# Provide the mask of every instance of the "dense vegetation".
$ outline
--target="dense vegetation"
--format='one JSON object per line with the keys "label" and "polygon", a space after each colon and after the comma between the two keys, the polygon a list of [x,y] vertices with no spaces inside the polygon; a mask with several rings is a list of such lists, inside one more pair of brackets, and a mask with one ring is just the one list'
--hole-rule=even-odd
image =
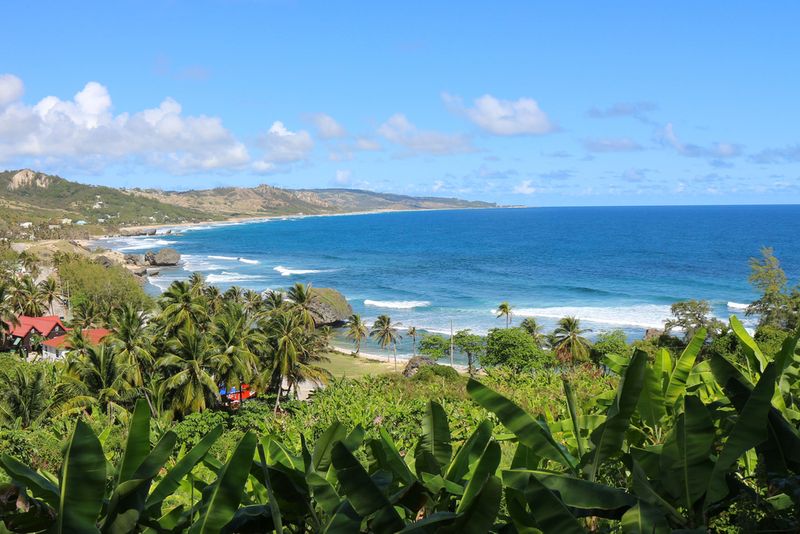
{"label": "dense vegetation", "polygon": [[[452,347],[469,357],[471,378],[444,366],[422,367],[411,379],[395,374],[334,381],[319,365],[329,349],[330,331],[316,327],[309,310],[315,292],[302,285],[266,295],[234,289],[221,293],[194,275],[188,282],[177,282],[155,302],[131,303],[127,286],[112,284],[118,294],[96,310],[91,321],[76,313],[75,326],[107,326],[113,333],[98,347],[72,335],[73,349],[62,362],[26,361],[13,354],[2,357],[0,464],[9,482],[0,489],[0,514],[11,531],[196,532],[398,532],[544,532],[797,531],[800,526],[800,436],[798,330],[794,291],[770,283],[752,311],[759,314],[760,324],[752,338],[734,316],[726,325],[711,318],[704,302],[677,303],[668,331],[630,344],[619,331],[605,332],[591,342],[577,318],[565,318],[548,334],[529,318],[514,326],[512,305],[500,307],[509,324],[482,337],[462,330],[452,340],[406,330],[417,350],[434,358],[447,357]],[[2,304],[6,318],[34,300],[46,308],[32,259],[6,254]],[[355,315],[345,327],[356,351],[368,335],[390,352],[401,334],[387,315],[369,327]],[[117,276],[67,257],[58,263],[93,275],[72,277],[72,298],[86,300],[91,288]],[[245,381],[260,394],[237,409],[219,394],[220,387],[240,389]],[[757,288],[766,267],[770,279],[780,280],[780,265],[768,252],[752,266]],[[303,379],[329,383],[307,402],[293,400]],[[29,285],[41,296],[21,298]]]}

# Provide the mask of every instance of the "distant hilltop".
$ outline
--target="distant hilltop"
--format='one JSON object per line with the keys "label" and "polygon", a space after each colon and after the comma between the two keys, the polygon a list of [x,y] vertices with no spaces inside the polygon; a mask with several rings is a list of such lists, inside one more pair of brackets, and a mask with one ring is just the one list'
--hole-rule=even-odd
{"label": "distant hilltop", "polygon": [[0,237],[35,239],[62,237],[80,237],[86,234],[97,234],[127,226],[177,224],[238,218],[306,214],[328,214],[376,211],[488,208],[497,207],[494,203],[435,197],[417,197],[351,189],[287,189],[264,185],[249,188],[231,187],[177,192],[152,189],[123,189],[83,184],[29,169],[0,171]]}

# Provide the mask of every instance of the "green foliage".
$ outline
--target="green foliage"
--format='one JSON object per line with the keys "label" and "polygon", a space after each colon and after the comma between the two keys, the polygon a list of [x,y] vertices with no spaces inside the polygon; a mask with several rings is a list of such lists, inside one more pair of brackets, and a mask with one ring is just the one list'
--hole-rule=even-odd
{"label": "green foliage", "polygon": [[699,329],[704,328],[710,337],[714,338],[725,332],[725,324],[711,316],[711,306],[709,302],[704,300],[690,300],[688,301],[674,303],[671,307],[671,312],[672,316],[665,324],[665,332],[668,333],[673,329],[678,328],[683,330],[685,340],[692,338]]}
{"label": "green foliage", "polygon": [[551,353],[539,347],[531,336],[526,332],[517,328],[509,328],[505,329],[494,329],[490,331],[486,341],[486,353],[482,360],[484,367],[506,366],[518,370],[532,370],[544,368],[553,365],[556,361]]}
{"label": "green foliage", "polygon": [[607,355],[612,354],[627,358],[631,356],[633,351],[632,347],[628,344],[626,334],[621,329],[616,329],[607,332],[603,332],[598,335],[593,344],[590,353],[592,361],[596,364],[600,364]]}
{"label": "green foliage", "polygon": [[183,444],[187,446],[193,446],[200,442],[203,437],[216,427],[221,425],[227,427],[231,418],[226,412],[206,410],[206,411],[190,414],[174,426],[173,430],[177,437],[179,444]]}
{"label": "green foliage", "polygon": [[434,360],[441,359],[449,355],[450,347],[450,340],[441,335],[425,333],[418,342],[417,353],[430,357]]}
{"label": "green foliage", "polygon": [[411,379],[418,382],[429,382],[433,380],[442,380],[451,383],[458,383],[460,376],[458,372],[452,367],[445,365],[438,365],[434,364],[421,367],[415,375]]}
{"label": "green foliage", "polygon": [[101,314],[108,317],[113,308],[124,303],[131,305],[139,309],[149,309],[152,304],[151,300],[144,292],[142,288],[133,276],[124,267],[116,265],[105,267],[88,259],[76,256],[63,258],[58,264],[58,272],[63,287],[68,288],[73,307],[79,307],[85,303],[91,303],[98,308]]}

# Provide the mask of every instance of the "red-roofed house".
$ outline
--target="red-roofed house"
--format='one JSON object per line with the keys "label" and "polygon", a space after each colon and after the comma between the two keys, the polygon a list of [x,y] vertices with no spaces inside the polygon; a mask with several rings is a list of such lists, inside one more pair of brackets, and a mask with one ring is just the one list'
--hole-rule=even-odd
{"label": "red-roofed house", "polygon": [[33,317],[27,316],[17,316],[18,325],[9,324],[10,331],[7,340],[7,348],[14,350],[19,350],[27,354],[32,349],[37,337],[46,339],[50,339],[64,334],[67,330],[58,316]]}
{"label": "red-roofed house", "polygon": [[[72,349],[68,339],[68,335],[64,334],[42,342],[42,356],[47,359],[54,360],[62,358],[68,351]],[[97,345],[101,343],[103,339],[112,332],[106,329],[84,329],[82,333],[87,342],[92,345]]]}

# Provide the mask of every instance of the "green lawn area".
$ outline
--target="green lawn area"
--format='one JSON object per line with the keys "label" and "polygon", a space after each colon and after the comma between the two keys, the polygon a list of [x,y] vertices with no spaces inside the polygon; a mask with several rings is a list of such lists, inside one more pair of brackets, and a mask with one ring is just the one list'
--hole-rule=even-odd
{"label": "green lawn area", "polygon": [[[373,375],[387,373],[393,371],[393,365],[388,365],[384,362],[359,357],[355,357],[345,354],[337,352],[332,352],[327,355],[330,359],[330,362],[323,362],[320,366],[330,371],[336,378],[346,377],[351,378],[356,378],[371,374]],[[404,366],[405,362],[398,362],[398,369],[402,370]]]}

